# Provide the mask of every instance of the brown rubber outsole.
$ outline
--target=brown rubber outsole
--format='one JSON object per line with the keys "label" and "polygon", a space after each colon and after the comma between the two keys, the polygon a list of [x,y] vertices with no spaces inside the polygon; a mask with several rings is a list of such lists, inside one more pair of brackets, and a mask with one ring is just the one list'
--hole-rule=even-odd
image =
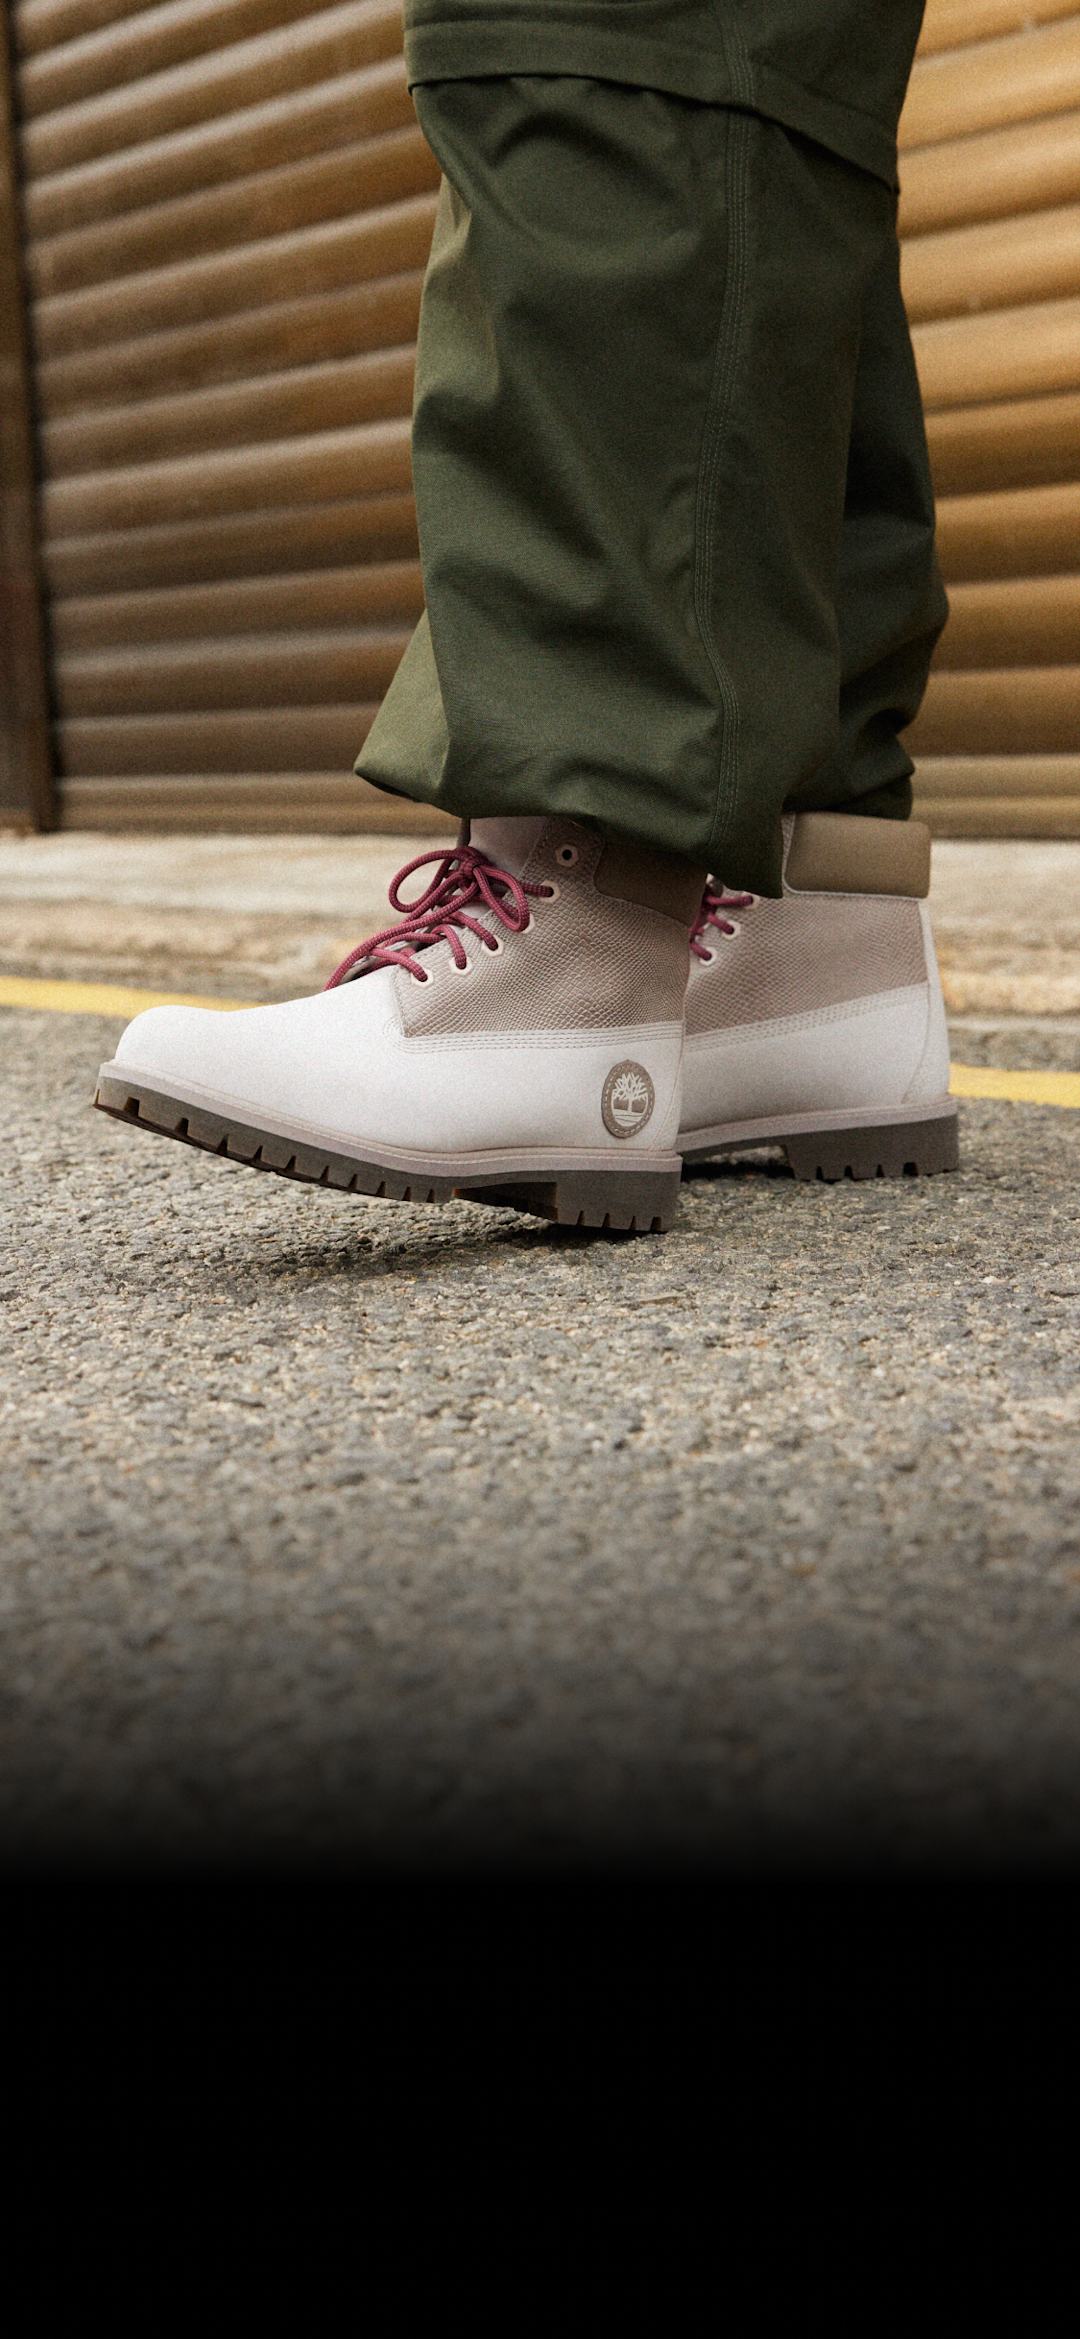
{"label": "brown rubber outsole", "polygon": [[782,1147],[796,1180],[834,1182],[849,1179],[856,1181],[937,1175],[959,1168],[958,1115],[952,1111],[913,1122],[895,1121],[873,1125],[805,1130],[757,1130],[753,1135],[732,1136],[695,1146],[692,1137],[683,1147],[685,1165],[691,1166],[763,1146]]}
{"label": "brown rubber outsole", "polygon": [[371,1198],[433,1204],[459,1199],[512,1209],[566,1226],[639,1233],[668,1231],[677,1211],[681,1171],[561,1167],[520,1177],[505,1169],[458,1177],[364,1160],[269,1132],[115,1076],[106,1067],[99,1076],[93,1104],[114,1118],[250,1167],[311,1184]]}

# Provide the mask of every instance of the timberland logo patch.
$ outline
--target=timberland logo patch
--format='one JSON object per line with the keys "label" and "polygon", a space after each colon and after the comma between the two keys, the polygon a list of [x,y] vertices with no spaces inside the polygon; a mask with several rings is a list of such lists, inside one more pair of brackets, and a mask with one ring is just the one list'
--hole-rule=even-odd
{"label": "timberland logo patch", "polygon": [[609,1073],[604,1085],[601,1102],[602,1118],[607,1129],[615,1138],[630,1138],[646,1125],[654,1110],[655,1094],[652,1080],[643,1066],[633,1061],[626,1061],[615,1065]]}

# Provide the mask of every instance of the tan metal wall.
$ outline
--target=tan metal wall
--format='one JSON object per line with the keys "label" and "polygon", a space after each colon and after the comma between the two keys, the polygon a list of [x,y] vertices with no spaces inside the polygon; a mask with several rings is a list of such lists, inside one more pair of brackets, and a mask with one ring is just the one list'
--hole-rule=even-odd
{"label": "tan metal wall", "polygon": [[360,793],[348,769],[421,605],[407,448],[419,282],[432,230],[435,169],[412,115],[401,59],[400,8],[391,0],[302,7],[294,0],[179,0],[145,8],[124,0],[15,0],[27,249],[45,478],[44,527],[65,819],[80,825],[352,822]]}
{"label": "tan metal wall", "polygon": [[[362,796],[348,768],[421,603],[407,453],[412,346],[437,180],[404,87],[398,0],[166,0],[13,0],[27,276],[41,429],[44,546],[64,818],[80,825],[353,825]],[[903,129],[906,273],[942,502],[942,544],[955,610],[917,735],[922,803],[942,831],[1080,835],[1080,9],[1055,0],[932,0]],[[423,819],[370,794],[372,821]]]}
{"label": "tan metal wall", "polygon": [[0,36],[0,824],[51,826],[55,813],[42,590],[38,566],[36,462],[18,178],[14,142],[14,113],[9,54]]}
{"label": "tan metal wall", "polygon": [[925,396],[940,507],[941,549],[954,606],[925,707],[913,733],[921,804],[941,833],[1080,836],[1080,10],[1067,0],[931,0],[902,130],[902,221],[906,291]]}

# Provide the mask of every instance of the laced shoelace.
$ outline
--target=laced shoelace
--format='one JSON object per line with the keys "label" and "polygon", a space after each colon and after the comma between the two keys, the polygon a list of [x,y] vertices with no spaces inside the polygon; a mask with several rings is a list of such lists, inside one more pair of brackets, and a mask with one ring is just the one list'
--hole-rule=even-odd
{"label": "laced shoelace", "polygon": [[738,929],[724,913],[731,910],[747,909],[754,906],[757,897],[749,893],[730,893],[726,889],[708,884],[705,889],[698,914],[691,932],[690,949],[699,960],[707,963],[713,954],[705,944],[703,938],[708,928],[712,927],[722,934],[732,936]]}
{"label": "laced shoelace", "polygon": [[[469,845],[446,852],[435,850],[416,857],[397,873],[389,888],[389,904],[399,912],[399,922],[382,930],[356,946],[337,967],[326,986],[327,990],[340,986],[362,965],[365,973],[386,966],[401,966],[423,983],[431,979],[417,955],[420,949],[442,940],[448,943],[459,971],[468,967],[468,956],[460,934],[469,931],[491,952],[502,946],[470,906],[490,913],[512,934],[524,932],[530,922],[530,898],[552,898],[554,887],[518,878],[491,861],[480,848]],[[439,866],[423,892],[411,903],[401,899],[401,887],[412,874],[433,862]]]}

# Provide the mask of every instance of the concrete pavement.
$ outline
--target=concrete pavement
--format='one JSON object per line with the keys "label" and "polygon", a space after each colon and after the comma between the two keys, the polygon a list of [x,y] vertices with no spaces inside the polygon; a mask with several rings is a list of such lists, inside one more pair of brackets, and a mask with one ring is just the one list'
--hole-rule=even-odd
{"label": "concrete pavement", "polygon": [[[317,987],[354,941],[387,922],[386,884],[403,861],[440,843],[439,836],[287,837],[184,836],[119,838],[70,832],[43,838],[0,835],[0,974],[57,974],[259,997]],[[933,906],[948,1004],[959,1015],[1080,1017],[1080,844],[944,841],[934,847]]]}
{"label": "concrete pavement", "polygon": [[[117,1027],[92,1017],[6,1012],[0,1018],[6,1149],[0,1309],[4,1395],[0,1857],[61,1861],[382,1863],[395,1867],[845,1862],[954,1867],[1075,1860],[1080,1847],[1080,1113],[1041,1105],[965,1104],[963,1173],[919,1184],[807,1189],[763,1158],[693,1178],[674,1234],[658,1242],[581,1236],[462,1204],[440,1214],[297,1188],[119,1128],[88,1110],[94,1072]],[[1071,1014],[1010,1020],[987,1006],[960,1026],[964,1060],[1080,1068],[1080,1021]],[[260,921],[267,983],[281,974],[279,903],[209,906],[194,871],[190,913]],[[346,921],[353,895],[330,903],[344,945],[367,920]]]}

